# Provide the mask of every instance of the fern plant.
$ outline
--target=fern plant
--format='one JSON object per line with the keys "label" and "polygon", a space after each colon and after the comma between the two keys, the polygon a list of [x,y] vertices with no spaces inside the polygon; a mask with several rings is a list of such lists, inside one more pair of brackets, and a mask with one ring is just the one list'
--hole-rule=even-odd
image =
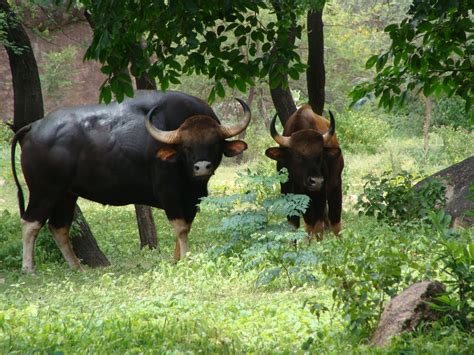
{"label": "fern plant", "polygon": [[316,256],[309,250],[300,247],[307,236],[304,231],[296,231],[286,221],[286,216],[302,216],[309,204],[309,199],[306,195],[280,194],[279,184],[287,181],[287,171],[269,172],[260,166],[254,171],[249,170],[239,175],[237,182],[237,193],[229,196],[206,197],[200,204],[201,208],[211,213],[221,213],[226,215],[218,226],[210,228],[210,232],[219,234],[225,242],[211,251],[214,255],[240,256],[245,262],[244,270],[255,269],[260,271],[256,283],[257,287],[268,285],[281,278],[285,278],[290,287],[316,279],[311,270],[317,260]]}

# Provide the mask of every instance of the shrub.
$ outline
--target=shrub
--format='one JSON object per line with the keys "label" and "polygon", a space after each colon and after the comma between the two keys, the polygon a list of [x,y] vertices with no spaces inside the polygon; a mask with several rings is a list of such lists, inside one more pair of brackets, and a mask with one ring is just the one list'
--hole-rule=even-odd
{"label": "shrub", "polygon": [[73,46],[69,46],[57,52],[52,51],[44,54],[46,59],[40,66],[42,73],[40,76],[42,88],[45,95],[54,100],[56,105],[65,95],[65,89],[69,88],[73,85],[73,81],[70,79],[75,73],[72,63],[77,53],[77,49]]}
{"label": "shrub", "polygon": [[453,128],[445,126],[433,128],[433,132],[441,137],[443,144],[443,150],[441,154],[446,156],[447,161],[452,164],[464,159],[472,155],[474,141],[473,132],[462,128]]}
{"label": "shrub", "polygon": [[406,172],[402,172],[398,174],[394,175],[390,171],[386,171],[379,177],[371,175],[366,176],[366,181],[363,192],[359,197],[356,206],[359,210],[359,214],[371,215],[376,217],[380,220],[384,220],[393,225],[419,220],[428,220],[428,213],[432,210],[441,208],[445,205],[444,185],[436,179],[432,179],[416,189],[414,183],[421,180],[419,176]]}
{"label": "shrub", "polygon": [[460,326],[462,330],[474,331],[474,238],[471,236],[464,236],[457,231],[449,228],[451,220],[450,216],[444,214],[444,210],[437,213],[431,211],[430,216],[435,228],[435,240],[438,247],[437,255],[442,267],[441,269],[447,279],[443,281],[448,285],[446,294],[437,297],[437,303],[430,305],[434,308],[447,314],[444,320]]}
{"label": "shrub", "polygon": [[[332,289],[332,295],[335,307],[341,311],[343,319],[347,320],[353,334],[363,338],[369,336],[376,325],[388,300],[412,283],[434,276],[436,272],[435,257],[428,253],[431,248],[432,241],[426,236],[422,227],[418,226],[410,229],[402,227],[393,228],[368,217],[359,217],[361,220],[346,221],[346,225],[352,225],[344,230],[341,238],[329,238],[322,243],[317,244],[315,253],[318,257],[320,270],[323,276],[322,283]],[[363,228],[356,228],[359,223]]]}
{"label": "shrub", "polygon": [[244,270],[257,268],[260,272],[256,282],[257,287],[267,285],[283,277],[288,283],[290,287],[298,283],[316,280],[309,267],[316,265],[316,257],[312,252],[297,247],[297,243],[305,239],[307,233],[294,231],[285,220],[287,215],[302,215],[309,204],[309,198],[305,195],[279,195],[279,183],[286,181],[287,177],[286,172],[275,172],[267,173],[265,168],[258,167],[256,172],[248,171],[241,175],[237,183],[240,192],[233,195],[221,197],[206,197],[201,204],[201,208],[211,213],[225,213],[226,217],[223,218],[221,224],[210,229],[210,233],[217,233],[226,242],[221,246],[214,248],[211,254],[228,256],[237,255],[245,261]]}
{"label": "shrub", "polygon": [[359,111],[348,111],[342,114],[338,118],[336,115],[336,131],[340,143],[343,149],[352,152],[358,152],[375,153],[384,142],[390,131],[390,126],[375,114],[366,110]]}
{"label": "shrub", "polygon": [[[20,221],[18,214],[12,214],[6,210],[2,211],[0,214],[0,269],[20,269],[22,261],[22,245]],[[36,263],[40,264],[45,262],[49,263],[54,262],[63,262],[64,260],[47,227],[44,227],[40,232],[37,239],[35,247],[35,255]]]}
{"label": "shrub", "polygon": [[4,146],[8,146],[10,144],[14,134],[10,127],[4,122],[0,122],[0,145]]}
{"label": "shrub", "polygon": [[460,97],[455,96],[451,97],[443,97],[436,99],[433,109],[433,126],[451,126],[456,128],[459,127],[466,129],[472,129],[474,122],[474,111],[465,112],[465,102]]}

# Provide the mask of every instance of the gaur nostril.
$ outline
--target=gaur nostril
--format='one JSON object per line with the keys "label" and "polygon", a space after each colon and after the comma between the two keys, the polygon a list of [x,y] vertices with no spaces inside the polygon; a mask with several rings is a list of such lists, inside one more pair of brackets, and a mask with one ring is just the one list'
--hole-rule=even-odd
{"label": "gaur nostril", "polygon": [[213,166],[212,162],[206,161],[199,161],[195,163],[194,164],[194,175],[197,176],[207,176],[211,174],[212,172]]}

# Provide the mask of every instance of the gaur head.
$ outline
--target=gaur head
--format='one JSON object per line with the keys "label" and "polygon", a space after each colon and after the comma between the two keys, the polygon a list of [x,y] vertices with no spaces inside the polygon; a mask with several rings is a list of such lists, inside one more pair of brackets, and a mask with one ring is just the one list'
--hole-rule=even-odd
{"label": "gaur head", "polygon": [[319,191],[323,188],[325,180],[327,177],[327,169],[325,159],[328,153],[325,144],[330,141],[335,132],[335,122],[333,114],[330,112],[330,126],[327,132],[322,134],[316,130],[312,129],[305,129],[294,132],[291,136],[283,136],[277,133],[275,126],[277,115],[273,118],[270,126],[270,130],[272,137],[281,147],[276,147],[268,148],[265,153],[268,157],[279,162],[281,166],[286,167],[293,183],[300,187],[301,189],[311,191]]}
{"label": "gaur head", "polygon": [[235,136],[245,130],[249,123],[251,118],[251,113],[247,104],[239,99],[235,99],[242,105],[244,113],[242,122],[232,126],[224,126],[219,124],[216,120],[211,117],[202,115],[198,115],[187,118],[178,129],[171,131],[163,131],[155,127],[152,123],[152,116],[154,112],[159,106],[156,106],[149,111],[146,121],[146,127],[151,136],[156,140],[167,145],[160,148],[157,153],[157,158],[166,161],[177,161],[179,158],[184,164],[185,169],[189,177],[198,180],[203,180],[208,179],[219,165],[223,154],[228,157],[232,157],[241,153],[247,149],[247,144],[241,140],[228,141],[227,139]]}

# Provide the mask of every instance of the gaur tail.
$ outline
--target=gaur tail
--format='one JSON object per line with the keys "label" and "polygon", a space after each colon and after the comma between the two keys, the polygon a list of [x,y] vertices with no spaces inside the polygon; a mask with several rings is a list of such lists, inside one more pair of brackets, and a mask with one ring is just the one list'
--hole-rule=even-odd
{"label": "gaur tail", "polygon": [[23,217],[25,210],[24,195],[17,175],[15,163],[15,152],[17,143],[24,135],[26,133],[31,129],[31,125],[27,125],[16,132],[12,140],[11,147],[11,166],[13,175],[17,188],[17,193],[20,213],[20,217]]}

